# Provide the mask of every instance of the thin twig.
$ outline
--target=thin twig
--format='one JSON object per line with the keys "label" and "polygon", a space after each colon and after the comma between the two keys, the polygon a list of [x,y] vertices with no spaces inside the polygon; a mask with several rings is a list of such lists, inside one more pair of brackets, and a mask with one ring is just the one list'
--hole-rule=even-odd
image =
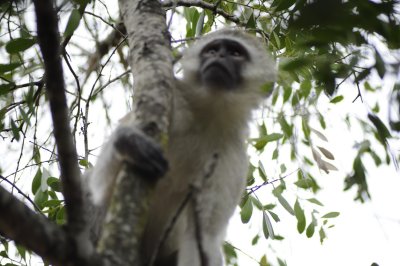
{"label": "thin twig", "polygon": [[[192,184],[188,186],[188,191],[175,213],[171,220],[167,225],[160,238],[160,240],[149,260],[148,266],[153,266],[160,250],[165,243],[173,229],[173,228],[177,221],[179,217],[187,205],[189,200],[193,199],[194,192],[200,190],[199,184]],[[219,156],[219,153],[214,153],[210,165],[204,170],[206,170],[203,176],[203,180],[206,180],[210,178],[214,172],[216,167]],[[200,227],[195,225],[196,231]],[[207,266],[207,264],[201,264],[201,266]],[[200,229],[197,233],[202,233]],[[203,250],[201,247],[200,246],[201,250]]]}
{"label": "thin twig", "polygon": [[199,196],[204,185],[204,184],[213,174],[217,165],[219,155],[218,153],[214,153],[211,161],[209,166],[207,167],[202,180],[202,184],[199,186],[191,186],[191,189],[193,192],[192,202],[193,206],[193,214],[194,222],[195,236],[197,247],[199,252],[200,266],[209,266],[209,259],[204,249],[203,242],[203,231],[201,227],[201,212],[199,208]]}
{"label": "thin twig", "polygon": [[[98,74],[96,79],[93,84],[86,102],[85,109],[85,113],[84,117],[88,120],[89,114],[90,102],[95,90],[95,87],[97,83],[102,75],[102,72],[107,64],[109,63],[112,57],[120,46],[126,41],[127,36],[125,36],[116,46],[109,56],[104,64],[102,64],[101,68]],[[84,137],[84,143],[85,157],[87,157],[89,153],[89,142],[87,134],[87,125],[88,127],[87,121],[84,120],[84,130],[85,128]]]}
{"label": "thin twig", "polygon": [[193,187],[192,189],[195,193],[195,195],[192,200],[193,206],[193,215],[194,221],[195,237],[197,246],[199,254],[200,264],[202,266],[208,266],[209,264],[209,260],[204,250],[203,243],[203,233],[201,225],[200,216],[200,211],[198,207],[198,197],[200,190],[197,189]]}
{"label": "thin twig", "polygon": [[272,184],[276,182],[280,181],[297,172],[301,169],[299,168],[286,175],[269,181],[269,180],[266,181],[259,185],[256,185],[252,187],[245,189],[249,191],[246,196],[247,196],[255,192],[262,187],[266,186],[267,185]]}
{"label": "thin twig", "polygon": [[[358,93],[354,100],[351,102],[354,103],[359,97],[360,99],[363,104],[363,99],[359,85],[359,83],[360,82],[356,81],[356,85],[357,87]],[[356,79],[355,73],[353,71],[354,78]]]}
{"label": "thin twig", "polygon": [[62,55],[68,67],[68,68],[73,76],[76,83],[78,93],[77,100],[77,112],[72,134],[75,141],[75,136],[77,128],[78,119],[80,114],[81,93],[81,88],[78,75],[77,75],[73,69],[73,68],[68,59],[66,49],[64,49]]}
{"label": "thin twig", "polygon": [[166,241],[178,219],[181,214],[191,198],[192,198],[193,194],[193,189],[189,189],[185,197],[180,204],[170,222],[165,229],[162,234],[160,238],[160,240],[153,253],[149,261],[148,266],[154,266],[154,264],[159,252]]}

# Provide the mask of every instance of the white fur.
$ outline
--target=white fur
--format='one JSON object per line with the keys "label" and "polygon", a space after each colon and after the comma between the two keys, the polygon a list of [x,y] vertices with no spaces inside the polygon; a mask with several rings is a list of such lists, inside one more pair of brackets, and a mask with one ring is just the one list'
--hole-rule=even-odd
{"label": "white fur", "polygon": [[[263,83],[274,80],[275,70],[273,61],[268,57],[258,40],[238,30],[227,29],[210,34],[199,41],[185,53],[182,62],[184,76],[175,89],[168,149],[166,155],[170,169],[166,176],[159,181],[155,190],[143,239],[143,254],[148,259],[154,254],[166,228],[171,226],[171,220],[176,216],[178,207],[186,196],[192,185],[196,185],[199,189],[178,219],[164,246],[158,252],[159,257],[167,256],[173,252],[178,251],[178,266],[200,266],[198,243],[195,233],[195,211],[199,218],[203,248],[210,266],[219,266],[223,263],[221,248],[229,219],[239,201],[245,187],[248,164],[245,142],[247,134],[247,125],[253,109],[257,107],[262,97],[259,88]],[[221,38],[233,39],[244,45],[250,54],[250,63],[243,68],[243,83],[245,87],[229,91],[204,88],[198,85],[197,74],[199,66],[199,53],[207,42]],[[99,204],[105,204],[121,165],[121,161],[113,145],[116,137],[115,133],[106,145],[93,172],[90,186],[95,202]],[[206,172],[213,162],[216,166],[211,172],[211,176],[206,179]],[[218,159],[213,158],[214,154],[218,154]],[[196,199],[197,205],[192,202]]]}

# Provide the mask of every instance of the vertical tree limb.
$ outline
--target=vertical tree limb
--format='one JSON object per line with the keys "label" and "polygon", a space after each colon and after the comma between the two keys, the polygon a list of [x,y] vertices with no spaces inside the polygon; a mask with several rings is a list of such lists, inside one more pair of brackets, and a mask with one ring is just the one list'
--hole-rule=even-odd
{"label": "vertical tree limb", "polygon": [[[166,18],[165,13],[158,0],[150,0],[146,1],[140,0],[120,0],[119,4],[125,26],[126,26],[130,51],[129,62],[131,66],[134,78],[134,110],[127,118],[127,124],[141,130],[148,136],[159,142],[166,139],[169,120],[171,93],[172,87],[174,83],[171,52],[170,47],[170,36],[165,22]],[[99,247],[99,251],[104,255],[115,265],[142,265],[140,258],[140,241],[147,215],[149,197],[155,184],[154,180],[147,180],[133,173],[125,166],[119,176],[114,192]]]}

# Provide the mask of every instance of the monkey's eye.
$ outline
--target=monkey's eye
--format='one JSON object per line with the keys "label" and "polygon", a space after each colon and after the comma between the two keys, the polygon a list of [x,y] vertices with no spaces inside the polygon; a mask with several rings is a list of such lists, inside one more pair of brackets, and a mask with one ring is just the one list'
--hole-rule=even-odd
{"label": "monkey's eye", "polygon": [[207,50],[206,53],[207,54],[212,56],[213,55],[217,54],[217,50],[215,48],[211,48]]}
{"label": "monkey's eye", "polygon": [[235,57],[241,57],[242,55],[242,53],[240,51],[236,50],[231,50],[230,52],[230,56],[231,55]]}

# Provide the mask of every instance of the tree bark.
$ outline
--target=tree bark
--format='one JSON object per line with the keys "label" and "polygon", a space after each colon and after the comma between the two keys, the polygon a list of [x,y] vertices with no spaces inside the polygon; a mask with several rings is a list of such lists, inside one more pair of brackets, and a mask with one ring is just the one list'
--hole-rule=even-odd
{"label": "tree bark", "polygon": [[[167,138],[171,100],[172,87],[174,83],[172,59],[170,45],[170,36],[165,22],[166,18],[165,13],[158,0],[143,1],[119,0],[120,9],[127,31],[130,50],[129,62],[131,66],[134,78],[134,87],[133,112],[127,116],[128,125],[140,129],[148,136],[165,146]],[[125,168],[120,172],[109,209],[98,249],[113,265],[142,265],[140,254],[140,240],[146,220],[148,207],[148,201],[155,184],[155,180],[147,180]]]}

